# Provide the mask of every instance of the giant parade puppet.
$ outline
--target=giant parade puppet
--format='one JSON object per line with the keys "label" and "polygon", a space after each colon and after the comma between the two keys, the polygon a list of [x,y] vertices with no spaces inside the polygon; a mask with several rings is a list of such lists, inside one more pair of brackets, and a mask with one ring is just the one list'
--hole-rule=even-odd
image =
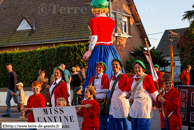
{"label": "giant parade puppet", "polygon": [[[83,59],[84,61],[88,61],[88,68],[86,74],[86,78],[84,86],[85,87],[88,85],[92,76],[96,75],[96,63],[100,61],[102,61],[107,65],[107,69],[104,73],[108,75],[108,76],[110,80],[112,73],[113,75],[112,67],[111,63],[113,59],[117,58],[120,60],[119,54],[113,44],[112,40],[112,36],[115,25],[115,21],[107,16],[107,14],[109,11],[108,7],[109,5],[107,1],[108,0],[94,0],[91,2],[92,12],[95,17],[91,19],[89,23],[91,30],[91,41],[89,45],[89,50],[84,54]],[[122,68],[121,72],[124,73],[124,68]],[[89,62],[88,60],[89,58]]]}

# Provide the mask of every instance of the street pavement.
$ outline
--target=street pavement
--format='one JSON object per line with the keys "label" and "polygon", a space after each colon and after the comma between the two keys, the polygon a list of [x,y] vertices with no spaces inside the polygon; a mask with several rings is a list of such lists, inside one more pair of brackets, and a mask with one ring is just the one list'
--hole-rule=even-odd
{"label": "street pavement", "polygon": [[[21,116],[21,115],[16,108],[17,107],[12,107],[11,110],[11,117],[2,117],[2,116],[5,112],[6,111],[6,107],[0,107],[0,130],[2,130],[1,125],[2,122],[27,122],[27,118],[23,119],[18,118]],[[150,130],[160,130],[160,116],[158,110],[154,110],[153,112],[153,116],[151,120],[151,125]],[[83,119],[82,117],[78,116],[78,120],[80,128],[81,128],[82,123]],[[183,126],[183,129],[181,130],[188,130],[188,127],[187,126]],[[7,129],[5,130],[10,130],[8,129]],[[24,129],[23,129],[21,130],[26,130]]]}

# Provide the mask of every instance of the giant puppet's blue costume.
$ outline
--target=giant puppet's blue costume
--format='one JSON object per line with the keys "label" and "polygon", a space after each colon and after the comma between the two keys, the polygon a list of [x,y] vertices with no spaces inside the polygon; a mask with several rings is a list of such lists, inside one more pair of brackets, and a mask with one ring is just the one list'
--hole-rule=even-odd
{"label": "giant puppet's blue costume", "polygon": [[[88,68],[86,73],[86,77],[85,81],[84,88],[88,85],[92,76],[96,75],[96,70],[95,72],[96,64],[97,62],[102,61],[106,63],[107,67],[105,74],[107,74],[110,80],[112,73],[113,75],[112,67],[111,63],[114,58],[116,58],[120,59],[119,55],[117,51],[112,42],[112,35],[115,25],[115,21],[112,19],[106,16],[106,13],[108,13],[108,4],[107,0],[93,0],[91,4],[92,10],[95,16],[95,18],[92,18],[89,23],[90,24],[91,32],[91,41],[89,46],[89,50],[92,51],[88,64]],[[125,73],[124,68],[122,68],[121,72],[124,73]]]}
{"label": "giant puppet's blue costume", "polygon": [[[108,13],[108,8],[109,4],[108,4],[107,0],[93,0],[91,4],[93,14],[95,15],[95,18],[92,18],[89,23],[90,24],[91,32],[91,41],[89,46],[89,50],[85,53],[83,59],[86,60],[90,57],[89,62],[88,60],[88,65],[84,87],[88,86],[91,78],[96,75],[96,63],[100,61],[102,61],[108,66],[105,72],[108,76],[110,80],[113,73],[112,68],[112,60],[116,58],[120,59],[119,55],[117,51],[112,42],[112,35],[115,25],[115,21],[112,19],[106,16],[106,13]],[[98,130],[107,130],[107,118],[105,117],[101,117],[100,115],[100,129]],[[129,130],[130,123],[127,120],[124,127],[123,125],[123,128],[124,129],[116,128],[115,125],[111,125],[110,129],[113,130]],[[122,125],[121,120],[115,120],[115,123],[120,124],[119,126],[122,126]],[[124,68],[122,68],[121,72],[125,74]]]}

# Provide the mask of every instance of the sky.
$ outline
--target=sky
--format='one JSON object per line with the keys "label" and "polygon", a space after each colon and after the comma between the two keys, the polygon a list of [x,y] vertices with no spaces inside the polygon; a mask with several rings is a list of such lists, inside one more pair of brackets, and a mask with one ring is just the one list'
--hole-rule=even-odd
{"label": "sky", "polygon": [[[194,0],[134,0],[134,1],[144,27],[150,41],[151,45],[152,48],[154,46],[156,49],[157,47],[157,46],[160,41],[165,30],[182,28],[189,27],[189,21],[187,20],[182,21],[182,15],[183,15],[185,11],[192,10],[194,10],[194,8],[192,8],[193,3],[194,5]],[[159,34],[154,34],[157,33]]]}

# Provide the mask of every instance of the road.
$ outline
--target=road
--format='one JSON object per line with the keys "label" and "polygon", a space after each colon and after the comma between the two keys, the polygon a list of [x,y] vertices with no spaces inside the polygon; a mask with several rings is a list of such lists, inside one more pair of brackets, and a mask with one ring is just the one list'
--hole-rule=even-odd
{"label": "road", "polygon": [[[2,117],[2,116],[4,113],[6,109],[6,107],[0,107],[0,130],[2,130],[1,125],[2,122],[27,122],[27,118],[23,119],[18,118],[21,116],[21,115],[14,106],[13,108],[12,106],[11,111],[11,117]],[[160,119],[158,110],[154,110],[153,113],[153,117],[152,117],[150,130],[160,130]],[[82,121],[83,121],[82,117],[79,117],[78,115],[78,120],[80,128],[81,128]],[[188,127],[187,126],[183,126],[183,129],[181,130],[188,130]],[[10,129],[5,129],[8,130]]]}

